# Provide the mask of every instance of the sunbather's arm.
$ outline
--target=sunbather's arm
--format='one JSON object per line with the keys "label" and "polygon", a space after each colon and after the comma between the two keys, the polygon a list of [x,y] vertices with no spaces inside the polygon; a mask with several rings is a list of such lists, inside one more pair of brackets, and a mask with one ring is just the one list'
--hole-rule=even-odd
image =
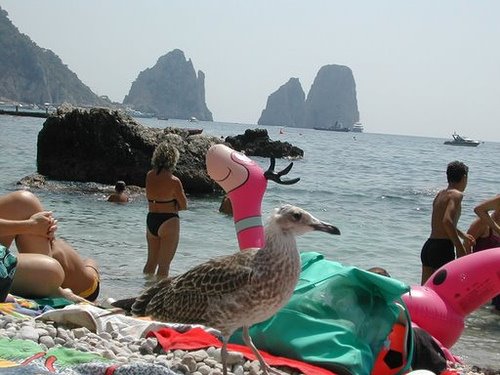
{"label": "sunbather's arm", "polygon": [[32,215],[29,219],[23,220],[9,220],[0,218],[0,236],[4,236],[26,234],[38,235],[52,238],[57,228],[57,220],[54,220],[50,211],[44,211]]}

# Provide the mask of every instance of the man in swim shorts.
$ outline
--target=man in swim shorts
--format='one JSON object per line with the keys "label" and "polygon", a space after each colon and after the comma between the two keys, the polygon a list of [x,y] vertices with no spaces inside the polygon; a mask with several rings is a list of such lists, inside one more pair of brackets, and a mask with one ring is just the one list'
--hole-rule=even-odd
{"label": "man in swim shorts", "polygon": [[468,167],[463,163],[458,161],[454,161],[448,164],[446,173],[447,175],[448,187],[438,192],[434,199],[431,222],[431,233],[428,239],[425,243],[421,251],[422,271],[421,282],[422,286],[435,271],[445,264],[455,259],[455,249],[457,257],[465,256],[467,252],[460,238],[474,241],[471,235],[465,234],[456,227],[461,214],[461,204],[463,197],[463,193],[467,185],[468,179]]}

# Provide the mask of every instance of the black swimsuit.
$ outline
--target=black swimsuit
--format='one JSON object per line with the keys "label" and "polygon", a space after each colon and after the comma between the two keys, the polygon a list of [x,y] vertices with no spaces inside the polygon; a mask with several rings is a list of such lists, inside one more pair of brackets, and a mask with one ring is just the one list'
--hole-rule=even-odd
{"label": "black swimsuit", "polygon": [[158,231],[160,226],[166,221],[172,218],[179,218],[178,214],[176,213],[163,213],[149,212],[147,215],[147,227],[148,229],[153,235],[158,236]]}
{"label": "black swimsuit", "polygon": [[437,270],[437,269],[451,261],[455,259],[455,252],[454,245],[452,241],[448,239],[441,239],[429,238],[423,246],[421,253],[421,260],[423,266],[431,267]]}

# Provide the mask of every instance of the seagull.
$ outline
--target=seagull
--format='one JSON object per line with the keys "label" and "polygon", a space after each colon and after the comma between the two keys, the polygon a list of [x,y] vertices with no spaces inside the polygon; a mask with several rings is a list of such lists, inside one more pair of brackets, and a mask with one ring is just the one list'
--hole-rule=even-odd
{"label": "seagull", "polygon": [[223,375],[227,375],[227,346],[229,338],[237,329],[242,328],[242,336],[245,343],[252,351],[259,361],[264,374],[276,371],[267,364],[253,343],[249,334],[249,327],[271,317],[288,302],[297,283],[301,270],[300,255],[296,245],[295,237],[312,231],[320,231],[332,234],[340,235],[339,228],[319,220],[303,209],[290,205],[283,205],[272,212],[265,229],[265,247],[250,249],[210,260],[191,269],[184,274],[164,279],[147,289],[138,298],[115,301],[114,306],[124,308],[128,305],[134,315],[141,316],[150,316],[156,320],[189,324],[200,324],[219,330],[222,337],[222,346],[221,353],[223,368]]}

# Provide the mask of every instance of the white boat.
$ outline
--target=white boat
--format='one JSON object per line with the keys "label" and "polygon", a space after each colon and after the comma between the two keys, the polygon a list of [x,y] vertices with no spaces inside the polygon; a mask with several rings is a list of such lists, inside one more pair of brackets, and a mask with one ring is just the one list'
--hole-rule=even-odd
{"label": "white boat", "polygon": [[461,136],[455,132],[452,134],[453,140],[449,140],[444,142],[444,144],[448,145],[461,146],[476,147],[481,143],[480,141],[471,139],[467,137]]}
{"label": "white boat", "polygon": [[195,117],[193,116],[189,118],[188,121],[191,122],[198,122],[198,119]]}
{"label": "white boat", "polygon": [[364,130],[364,128],[361,122],[357,122],[355,123],[354,123],[352,128],[351,131],[353,132],[362,133]]}

